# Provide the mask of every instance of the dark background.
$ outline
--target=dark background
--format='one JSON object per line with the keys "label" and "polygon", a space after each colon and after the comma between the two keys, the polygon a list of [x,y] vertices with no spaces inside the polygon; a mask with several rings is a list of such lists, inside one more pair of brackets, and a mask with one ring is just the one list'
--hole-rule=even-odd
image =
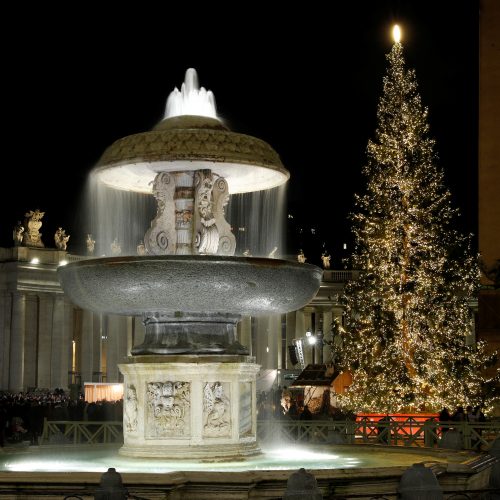
{"label": "dark background", "polygon": [[168,93],[181,85],[187,67],[197,68],[201,84],[215,93],[218,111],[233,130],[263,138],[277,151],[291,174],[288,189],[289,236],[287,252],[294,254],[303,247],[309,262],[318,263],[323,245],[332,256],[332,268],[342,268],[343,243],[352,244],[347,216],[353,209],[353,194],[363,187],[361,173],[368,139],[374,136],[377,106],[386,66],[385,54],[390,52],[392,23],[401,24],[407,65],[415,69],[423,103],[430,108],[429,121],[448,187],[461,214],[460,229],[477,234],[477,183],[478,7],[475,1],[413,1],[342,2],[301,4],[298,8],[286,3],[232,3],[216,9],[189,4],[183,10],[169,4],[164,9],[148,8],[123,10],[123,5],[106,4],[106,10],[70,6],[16,7],[10,17],[4,17],[1,103],[4,135],[1,177],[0,245],[12,246],[12,228],[27,210],[38,208],[46,212],[41,230],[46,246],[53,246],[53,234],[60,225],[72,236],[67,250],[74,253],[83,252],[86,231],[81,200],[87,175],[106,147],[120,137],[150,129],[161,119]]}

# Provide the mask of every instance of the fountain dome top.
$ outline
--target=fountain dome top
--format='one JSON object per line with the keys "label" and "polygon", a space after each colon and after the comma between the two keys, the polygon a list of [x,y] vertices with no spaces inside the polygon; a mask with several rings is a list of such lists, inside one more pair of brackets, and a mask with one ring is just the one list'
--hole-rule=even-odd
{"label": "fountain dome top", "polygon": [[227,181],[230,194],[259,191],[276,187],[286,182],[289,176],[278,155],[271,146],[264,141],[248,135],[233,132],[214,116],[183,114],[175,114],[162,120],[153,130],[128,136],[115,141],[103,154],[94,170],[99,181],[115,189],[147,193],[151,193],[154,178],[159,172],[190,171],[209,169]]}

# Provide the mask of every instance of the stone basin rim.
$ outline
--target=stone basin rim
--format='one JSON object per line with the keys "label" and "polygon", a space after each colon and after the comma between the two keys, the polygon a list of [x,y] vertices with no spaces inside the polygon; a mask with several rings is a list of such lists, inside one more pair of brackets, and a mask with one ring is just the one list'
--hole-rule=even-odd
{"label": "stone basin rim", "polygon": [[233,262],[236,264],[241,264],[245,262],[250,265],[260,265],[273,267],[290,266],[300,269],[304,268],[310,271],[316,270],[322,273],[321,268],[312,264],[304,263],[300,263],[292,260],[263,257],[230,256],[216,255],[158,255],[132,256],[94,257],[71,262],[58,268],[58,271],[65,268],[82,267],[86,266],[122,264],[124,263],[170,261],[181,262],[183,261],[197,263],[207,262],[214,263],[220,262],[225,263]]}
{"label": "stone basin rim", "polygon": [[178,323],[180,311],[185,321],[219,324],[233,323],[243,316],[254,316],[288,312],[302,308],[313,298],[320,286],[323,271],[315,265],[273,258],[208,255],[164,255],[160,256],[118,256],[81,260],[58,267],[57,273],[63,289],[73,303],[84,309],[110,314],[158,316],[154,321]]}

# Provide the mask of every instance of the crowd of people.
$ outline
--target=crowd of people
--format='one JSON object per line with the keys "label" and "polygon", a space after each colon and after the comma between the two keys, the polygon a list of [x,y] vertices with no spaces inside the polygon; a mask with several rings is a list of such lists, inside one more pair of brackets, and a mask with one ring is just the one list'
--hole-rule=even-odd
{"label": "crowd of people", "polygon": [[52,391],[39,391],[14,393],[6,392],[0,393],[0,446],[3,447],[8,442],[28,441],[36,446],[43,431],[44,419],[55,421],[122,421],[123,401],[109,402],[111,401],[86,402],[82,394],[77,400],[73,399],[62,389],[56,389]]}
{"label": "crowd of people", "polygon": [[439,421],[444,422],[460,422],[465,421],[474,423],[477,422],[482,422],[486,421],[485,415],[481,410],[480,406],[473,407],[468,405],[464,411],[463,406],[458,406],[452,414],[450,414],[448,409],[444,407],[439,414]]}
{"label": "crowd of people", "polygon": [[[28,441],[32,444],[37,444],[43,431],[44,419],[55,421],[121,421],[123,413],[123,400],[111,401],[86,402],[82,394],[77,400],[73,399],[62,389],[51,391],[18,392],[18,393],[0,392],[0,446],[4,447],[6,442]],[[356,419],[355,415],[332,406],[326,396],[319,406],[315,405],[312,412],[310,403],[302,390],[295,390],[279,387],[260,392],[257,397],[257,416],[258,420],[276,419],[309,420],[339,420]],[[452,414],[444,407],[439,414],[438,421],[449,424],[441,427],[442,434],[454,427],[450,423],[459,422],[477,423],[487,421],[480,407],[467,406],[464,411],[463,406],[458,406]]]}

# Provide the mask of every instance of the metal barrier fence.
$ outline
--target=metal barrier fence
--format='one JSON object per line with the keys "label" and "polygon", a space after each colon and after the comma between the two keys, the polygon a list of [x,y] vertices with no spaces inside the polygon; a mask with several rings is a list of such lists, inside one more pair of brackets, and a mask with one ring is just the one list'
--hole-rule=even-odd
{"label": "metal barrier fence", "polygon": [[[381,422],[363,418],[356,420],[336,421],[330,420],[326,421],[268,420],[260,420],[257,424],[257,437],[260,442],[282,441],[312,443],[342,443],[350,444],[361,443],[374,443],[399,446],[436,447],[446,432],[451,432],[462,444],[462,448],[480,451],[488,448],[493,441],[500,436],[500,421],[479,423],[457,422],[439,422],[431,420],[423,422],[419,422],[412,418],[402,421],[389,420]],[[123,442],[123,425],[121,421],[105,422],[77,421],[45,421],[40,444],[80,444],[119,443]]]}
{"label": "metal barrier fence", "polygon": [[348,444],[362,443],[381,444],[399,446],[436,447],[446,432],[451,432],[454,436],[454,442],[460,441],[463,449],[470,449],[478,451],[488,448],[495,439],[500,436],[500,422],[483,422],[479,423],[426,421],[420,422],[411,418],[401,421],[390,419],[382,422],[361,418],[355,421],[351,420],[341,421],[320,421],[266,420],[258,421],[257,430],[258,439],[262,442],[267,442],[275,440],[308,443],[339,443],[344,442]]}
{"label": "metal barrier fence", "polygon": [[90,444],[123,443],[123,423],[120,421],[106,421],[102,422],[82,421],[50,421],[45,418],[40,444]]}

